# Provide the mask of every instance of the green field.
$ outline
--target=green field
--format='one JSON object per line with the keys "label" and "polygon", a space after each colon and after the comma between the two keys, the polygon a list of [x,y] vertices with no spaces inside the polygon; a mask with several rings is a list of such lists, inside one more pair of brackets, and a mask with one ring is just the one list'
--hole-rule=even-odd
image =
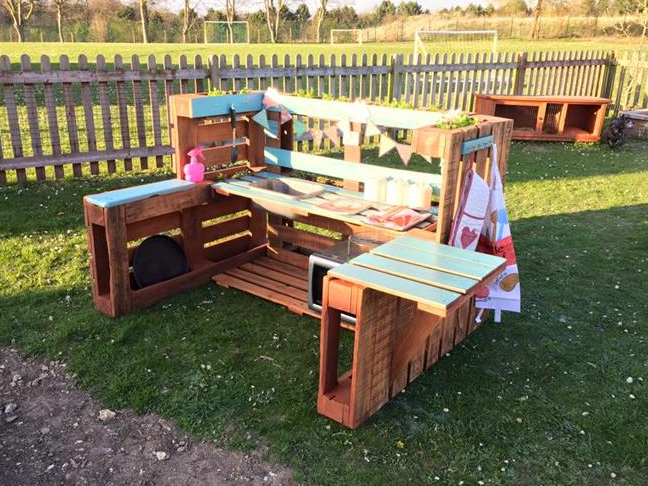
{"label": "green field", "polygon": [[[324,44],[258,44],[240,45],[170,44],[83,43],[6,43],[0,43],[0,52],[10,57],[12,63],[19,63],[21,55],[26,54],[34,60],[39,60],[41,55],[47,55],[56,60],[62,54],[68,55],[72,61],[83,53],[92,62],[100,53],[110,60],[119,53],[127,62],[133,54],[145,57],[153,53],[159,60],[168,53],[176,64],[182,54],[186,55],[191,62],[196,55],[207,56],[226,54],[229,61],[237,53],[244,63],[247,55],[252,55],[256,61],[260,54],[269,58],[277,52],[281,64],[285,55],[295,56],[301,54],[305,63],[309,54],[313,54],[316,62],[320,54],[327,56],[346,54],[348,59],[351,55],[395,54],[399,53],[410,54],[413,49],[413,42],[376,43],[336,45]],[[594,50],[632,50],[637,42],[631,39],[601,38],[590,39],[541,40],[537,41],[504,39],[499,42],[499,52]]]}
{"label": "green field", "polygon": [[[300,480],[315,485],[556,485],[648,485],[647,356],[648,180],[644,143],[634,141],[615,153],[602,145],[513,143],[510,159],[507,198],[520,268],[523,313],[505,316],[503,324],[486,324],[356,431],[345,429],[318,415],[315,409],[318,375],[318,322],[241,292],[208,285],[115,321],[93,311],[81,199],[86,194],[169,177],[167,172],[124,174],[0,188],[0,345],[14,345],[24,352],[66,360],[81,386],[103,400],[107,407],[159,413],[197,436],[235,449],[263,449],[269,458],[292,467]],[[381,158],[380,163],[398,166],[396,156]],[[367,162],[378,162],[375,151],[367,150]]]}

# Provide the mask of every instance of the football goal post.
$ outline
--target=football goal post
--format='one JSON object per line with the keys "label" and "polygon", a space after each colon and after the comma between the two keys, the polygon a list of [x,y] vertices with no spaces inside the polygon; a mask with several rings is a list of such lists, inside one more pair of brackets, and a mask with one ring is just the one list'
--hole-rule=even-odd
{"label": "football goal post", "polygon": [[357,43],[362,44],[363,42],[363,29],[331,29],[330,34],[330,40],[331,44]]}
{"label": "football goal post", "polygon": [[423,55],[439,53],[497,53],[497,46],[498,32],[494,30],[435,31],[431,30],[421,30],[415,32],[414,45],[414,55]]}
{"label": "football goal post", "polygon": [[250,39],[249,26],[248,21],[203,21],[203,28],[204,43],[249,43]]}

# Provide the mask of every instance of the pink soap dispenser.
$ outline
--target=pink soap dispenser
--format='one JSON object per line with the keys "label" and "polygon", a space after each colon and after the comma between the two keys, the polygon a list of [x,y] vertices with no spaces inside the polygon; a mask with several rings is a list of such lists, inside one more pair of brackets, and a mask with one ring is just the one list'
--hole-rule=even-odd
{"label": "pink soap dispenser", "polygon": [[183,167],[185,179],[190,182],[202,182],[204,179],[205,166],[198,160],[205,160],[201,146],[197,146],[187,153],[190,158],[190,162]]}

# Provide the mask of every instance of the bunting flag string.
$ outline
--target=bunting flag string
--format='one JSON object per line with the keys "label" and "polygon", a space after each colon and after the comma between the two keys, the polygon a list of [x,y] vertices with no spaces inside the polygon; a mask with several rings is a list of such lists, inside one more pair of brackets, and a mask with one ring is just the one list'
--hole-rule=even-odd
{"label": "bunting flag string", "polygon": [[421,155],[422,158],[427,162],[431,164],[432,162],[432,157],[429,155]]}

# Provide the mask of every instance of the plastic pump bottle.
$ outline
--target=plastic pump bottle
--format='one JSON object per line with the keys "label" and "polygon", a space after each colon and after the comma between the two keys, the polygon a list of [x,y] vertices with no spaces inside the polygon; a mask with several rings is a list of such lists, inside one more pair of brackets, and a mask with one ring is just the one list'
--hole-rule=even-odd
{"label": "plastic pump bottle", "polygon": [[187,153],[190,158],[190,162],[184,166],[184,172],[185,180],[192,182],[202,182],[204,179],[205,166],[198,160],[205,160],[201,146],[197,146]]}

